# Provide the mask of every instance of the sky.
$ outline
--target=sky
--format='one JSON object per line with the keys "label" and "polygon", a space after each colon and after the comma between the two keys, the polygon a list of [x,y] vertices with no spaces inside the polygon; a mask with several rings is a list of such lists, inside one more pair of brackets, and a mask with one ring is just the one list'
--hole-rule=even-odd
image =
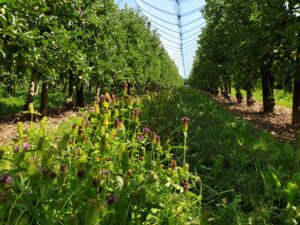
{"label": "sky", "polygon": [[[141,10],[142,14],[146,16],[151,21],[152,27],[151,29],[156,29],[160,35],[161,41],[171,57],[175,62],[182,77],[187,78],[192,68],[193,61],[197,47],[197,39],[201,31],[201,27],[205,26],[205,21],[202,17],[200,10],[205,5],[205,0],[179,0],[179,8],[176,0],[115,0],[118,5],[122,8],[126,4],[130,7]],[[181,29],[179,25],[178,12],[179,10],[180,19]]]}

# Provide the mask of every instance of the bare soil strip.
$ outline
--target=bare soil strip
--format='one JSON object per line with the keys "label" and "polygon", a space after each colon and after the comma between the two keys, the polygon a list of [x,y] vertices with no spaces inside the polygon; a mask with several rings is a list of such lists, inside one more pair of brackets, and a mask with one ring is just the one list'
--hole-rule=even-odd
{"label": "bare soil strip", "polygon": [[256,102],[252,107],[247,107],[245,100],[242,104],[237,104],[236,97],[231,97],[232,101],[225,100],[223,96],[211,96],[217,103],[238,117],[249,121],[253,122],[255,126],[258,130],[264,130],[271,133],[275,137],[282,141],[294,142],[296,139],[300,129],[297,127],[291,125],[292,117],[292,109],[286,107],[280,106],[275,106],[275,112],[270,114],[265,114],[262,112],[263,106],[261,102]]}

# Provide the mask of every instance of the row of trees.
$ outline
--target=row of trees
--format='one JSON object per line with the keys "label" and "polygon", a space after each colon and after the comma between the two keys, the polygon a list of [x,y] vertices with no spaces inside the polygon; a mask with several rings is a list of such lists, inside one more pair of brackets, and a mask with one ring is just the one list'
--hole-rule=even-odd
{"label": "row of trees", "polygon": [[264,113],[269,113],[274,111],[275,101],[273,93],[274,88],[283,88],[288,91],[293,92],[293,124],[300,124],[300,53],[299,49],[300,45],[300,5],[298,0],[253,0],[249,1],[239,0],[206,0],[207,4],[203,10],[203,14],[207,24],[199,38],[199,46],[191,75],[189,80],[192,85],[198,88],[215,92],[221,87],[228,93],[232,84],[237,91],[237,97],[241,96],[240,89],[246,89],[248,101],[252,98],[252,90],[260,84],[263,96]]}
{"label": "row of trees", "polygon": [[152,89],[177,85],[182,85],[183,82],[174,63],[169,57],[162,45],[156,32],[150,31],[148,21],[132,9],[119,9],[112,0],[74,0],[70,1],[44,0],[5,0],[0,2],[0,84],[9,92],[13,93],[18,83],[29,86],[25,109],[32,100],[38,83],[42,84],[40,112],[45,115],[47,111],[49,84],[52,88],[59,85],[68,88],[68,97],[72,100],[75,85],[76,103],[79,107],[84,105],[83,92],[84,88],[93,86],[98,87],[111,86],[113,90],[120,82],[125,80],[139,88],[148,87]]}

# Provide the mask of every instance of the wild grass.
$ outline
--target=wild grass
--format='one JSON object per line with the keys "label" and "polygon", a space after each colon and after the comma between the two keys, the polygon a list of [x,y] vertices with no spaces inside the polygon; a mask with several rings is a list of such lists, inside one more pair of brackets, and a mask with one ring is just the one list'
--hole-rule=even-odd
{"label": "wild grass", "polygon": [[[280,143],[269,134],[255,129],[253,125],[236,118],[202,94],[191,89],[180,89],[172,92],[156,94],[145,106],[147,107],[145,117],[150,126],[156,126],[159,132],[164,134],[164,138],[170,138],[170,143],[175,144],[180,140],[180,132],[175,125],[183,115],[190,115],[190,127],[188,139],[187,160],[192,170],[198,172],[202,178],[204,186],[203,207],[203,224],[206,217],[207,224],[233,225],[238,224],[289,224],[300,220],[300,148],[286,143]],[[178,161],[182,156],[178,149]],[[153,118],[160,118],[159,120]]]}
{"label": "wild grass", "polygon": [[[287,92],[283,90],[275,89],[274,92],[274,94],[276,105],[285,107],[292,108],[292,93]],[[263,102],[262,92],[260,89],[256,89],[253,93],[253,96],[257,102]],[[246,99],[246,92],[245,90],[241,90],[242,96],[243,94],[244,99]],[[232,96],[235,96],[236,92],[236,90],[234,89],[232,89]]]}

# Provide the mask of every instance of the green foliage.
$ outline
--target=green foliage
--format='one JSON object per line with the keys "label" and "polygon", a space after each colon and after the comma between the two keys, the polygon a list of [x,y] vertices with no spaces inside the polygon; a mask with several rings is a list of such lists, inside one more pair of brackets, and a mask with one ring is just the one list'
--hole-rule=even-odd
{"label": "green foliage", "polygon": [[93,104],[94,112],[81,112],[81,116],[61,125],[54,133],[48,132],[46,118],[41,121],[39,127],[31,127],[25,131],[21,122],[17,124],[18,136],[14,141],[14,146],[0,147],[0,223],[11,224],[153,224],[199,224],[201,198],[198,188],[202,186],[200,178],[190,173],[188,165],[181,166],[172,161],[173,156],[172,149],[183,149],[185,146],[172,146],[168,143],[163,143],[154,131],[151,135],[148,130],[142,129],[144,122],[140,120],[140,113],[145,111],[140,99],[124,95],[119,98],[106,94],[100,97],[96,97]]}
{"label": "green foliage", "polygon": [[138,89],[146,87],[154,89],[172,86],[181,86],[183,82],[174,63],[169,57],[162,45],[156,32],[152,32],[147,26],[147,20],[134,10],[127,8],[121,10],[115,4],[113,0],[99,1],[90,0],[86,1],[79,0],[73,1],[59,1],[49,0],[45,1],[39,0],[17,1],[1,1],[0,6],[0,83],[12,96],[18,83],[45,82],[54,86],[66,84],[71,73],[74,80],[73,85],[78,87],[82,84],[96,86],[99,82],[104,87],[117,86],[123,80],[127,80],[136,85]]}
{"label": "green foliage", "polygon": [[[237,224],[298,224],[294,221],[299,222],[300,199],[299,166],[300,159],[299,155],[300,149],[288,144],[280,143],[267,133],[258,131],[249,123],[235,118],[228,112],[221,108],[208,97],[190,88],[186,88],[167,93],[161,93],[154,97],[145,105],[147,113],[144,118],[150,126],[156,126],[158,131],[170,139],[170,143],[175,145],[181,142],[181,133],[179,128],[175,126],[184,115],[189,115],[190,120],[187,155],[187,161],[190,165],[192,171],[196,171],[200,174],[203,181],[203,187],[202,220],[208,224],[232,225]],[[180,149],[175,156],[179,160],[183,159]]]}
{"label": "green foliage", "polygon": [[195,87],[205,90],[221,88],[227,83],[233,83],[237,88],[247,90],[252,90],[259,84],[260,80],[266,71],[270,71],[275,80],[275,84],[290,92],[292,91],[293,83],[293,79],[298,76],[297,54],[300,45],[299,38],[299,2],[292,0],[255,0],[246,2],[242,0],[206,0],[206,4],[202,12],[206,21],[206,25],[203,29],[199,37],[199,47],[190,77],[190,84]]}

